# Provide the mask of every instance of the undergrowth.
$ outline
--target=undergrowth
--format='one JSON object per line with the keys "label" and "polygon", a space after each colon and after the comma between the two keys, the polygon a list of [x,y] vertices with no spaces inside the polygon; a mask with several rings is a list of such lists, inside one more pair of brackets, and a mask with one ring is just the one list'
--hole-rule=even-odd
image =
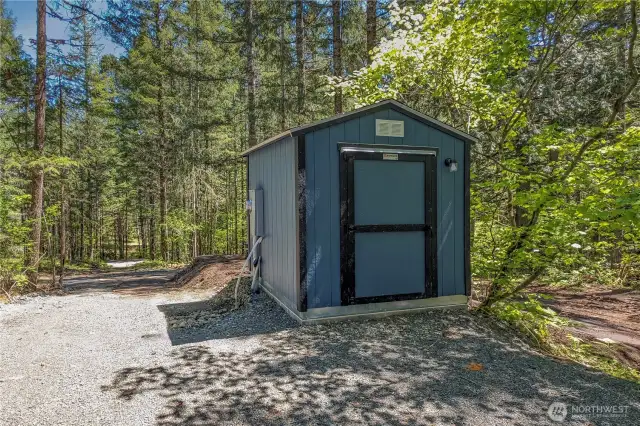
{"label": "undergrowth", "polygon": [[554,349],[554,355],[570,359],[588,367],[596,369],[615,377],[640,383],[640,371],[628,365],[625,365],[616,358],[617,344],[610,344],[602,342],[593,343],[567,333],[564,343],[561,338],[557,340],[563,343],[556,341],[550,343]]}
{"label": "undergrowth", "polygon": [[[77,273],[88,272],[98,270],[103,271],[110,270],[111,268],[106,261],[98,259],[94,260],[87,260],[70,262],[65,265],[65,272],[79,272]],[[40,272],[45,273],[51,273],[54,269],[52,260],[47,258],[42,260],[39,267]],[[55,266],[56,273],[59,273],[60,266],[56,259]]]}
{"label": "undergrowth", "polygon": [[487,312],[521,333],[531,345],[546,353],[556,357],[571,360],[585,366],[598,370],[615,377],[640,383],[640,371],[632,366],[622,363],[616,356],[617,344],[596,343],[590,342],[567,333],[564,327],[570,324],[569,320],[560,316],[553,310],[544,306],[541,301],[551,297],[538,294],[529,294],[518,300],[507,300],[496,303],[487,309]]}

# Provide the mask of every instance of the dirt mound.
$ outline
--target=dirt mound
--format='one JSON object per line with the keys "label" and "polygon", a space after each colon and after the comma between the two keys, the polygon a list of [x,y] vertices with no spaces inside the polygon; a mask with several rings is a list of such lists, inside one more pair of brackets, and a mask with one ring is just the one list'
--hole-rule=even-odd
{"label": "dirt mound", "polygon": [[[215,284],[211,282],[204,281],[207,289],[211,290],[215,293],[208,299],[195,302],[182,303],[167,305],[163,306],[161,310],[165,314],[169,330],[198,327],[204,327],[218,320],[235,309],[235,292],[236,278],[235,277],[225,283],[219,282]],[[241,279],[239,290],[239,309],[245,309],[251,299],[251,278],[247,276]]]}
{"label": "dirt mound", "polygon": [[241,270],[244,260],[242,256],[238,255],[207,255],[196,257],[188,266],[184,268],[175,275],[169,284],[174,287],[189,288],[197,289],[224,286],[230,278],[237,277]]}
{"label": "dirt mound", "polygon": [[[218,320],[229,312],[235,310],[235,286],[245,260],[239,256],[202,256],[197,258],[186,268],[177,275],[171,285],[182,290],[188,290],[205,291],[211,295],[210,299],[184,304],[175,304],[164,308],[167,321],[170,330],[204,326]],[[240,308],[244,308],[250,299],[250,291],[251,279],[246,271],[240,282],[239,295]]]}

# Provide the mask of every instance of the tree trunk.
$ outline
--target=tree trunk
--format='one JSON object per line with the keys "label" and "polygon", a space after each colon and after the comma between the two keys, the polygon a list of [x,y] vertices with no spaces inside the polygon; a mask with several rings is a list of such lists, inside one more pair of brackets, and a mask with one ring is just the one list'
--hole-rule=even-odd
{"label": "tree trunk", "polygon": [[[168,156],[167,138],[165,124],[164,91],[163,80],[158,81],[157,98],[157,108],[156,112],[157,116],[159,133],[158,144],[158,148],[160,155],[160,163],[158,179],[160,208],[160,247],[161,257],[164,261],[168,261],[169,257],[167,218],[168,203],[167,194],[168,179],[167,168],[169,159]],[[163,58],[163,47],[161,39],[162,24],[161,17],[162,12],[160,3],[155,3],[155,27],[156,31],[154,44],[161,58]],[[169,93],[172,90],[170,86]]]}
{"label": "tree trunk", "polygon": [[297,78],[297,111],[300,116],[304,116],[305,97],[304,68],[304,7],[303,0],[296,0],[296,7],[295,28],[296,38],[295,36],[296,52]]}
{"label": "tree trunk", "polygon": [[[526,225],[528,221],[528,212],[526,208],[515,203],[515,195],[511,196],[512,211],[513,217],[512,222],[515,227],[521,227]],[[520,144],[516,144],[515,153],[522,163],[523,166],[528,167],[530,162],[529,155],[523,152],[523,146]],[[520,182],[516,190],[516,194],[521,194],[530,191],[531,187],[530,182]]]}
{"label": "tree trunk", "polygon": [[129,226],[128,217],[128,207],[129,206],[125,205],[124,220],[124,258],[128,260],[128,239],[129,235],[128,232],[128,224]]}
{"label": "tree trunk", "polygon": [[27,147],[29,146],[29,133],[30,135],[29,128],[29,115],[30,99],[31,97],[29,92],[27,91],[24,95],[25,102],[24,109],[24,126],[23,130],[24,136],[24,146]]}
{"label": "tree trunk", "polygon": [[[37,50],[35,96],[35,136],[33,149],[36,156],[40,157],[44,154],[45,131],[46,87],[46,0],[38,0],[37,5]],[[31,203],[29,213],[31,221],[31,246],[26,261],[26,266],[28,267],[27,276],[30,285],[33,289],[37,284],[40,253],[43,199],[44,171],[40,164],[31,169]]]}
{"label": "tree trunk", "polygon": [[167,179],[166,174],[162,169],[160,173],[160,233],[161,231],[160,240],[161,256],[164,261],[169,261],[168,244],[168,238],[167,215],[168,206],[167,193]]}
{"label": "tree trunk", "polygon": [[91,77],[90,74],[90,57],[93,40],[91,38],[89,31],[87,19],[87,10],[91,4],[86,0],[82,0],[81,4],[82,10],[81,14],[82,30],[82,41],[83,45],[82,49],[83,53],[84,79],[85,105],[85,123],[88,131],[88,117],[89,107],[91,103],[90,82]]}
{"label": "tree trunk", "polygon": [[156,235],[155,216],[156,212],[155,207],[155,198],[151,195],[150,200],[151,211],[152,212],[149,218],[149,229],[148,233],[149,239],[149,251],[151,260],[155,260],[156,250]]}
{"label": "tree trunk", "polygon": [[167,191],[168,177],[165,169],[167,160],[166,149],[165,123],[164,116],[163,89],[161,82],[158,91],[158,122],[160,133],[159,147],[161,154],[161,166],[159,172],[159,190],[160,212],[160,246],[161,256],[164,261],[168,261],[168,237],[167,232],[168,230],[166,221],[167,217]]}
{"label": "tree trunk", "polygon": [[83,261],[85,257],[84,250],[84,240],[85,222],[84,201],[80,201],[80,221],[79,244],[79,260]]}
{"label": "tree trunk", "polygon": [[[59,287],[63,287],[64,272],[67,248],[66,247],[66,226],[67,210],[65,188],[65,181],[63,177],[61,181],[60,200],[60,213],[59,230],[58,234],[59,238],[59,254],[60,270],[58,282]],[[64,156],[63,123],[63,93],[60,73],[58,79],[59,88],[58,99],[58,105],[59,145],[59,152],[60,156]]]}
{"label": "tree trunk", "polygon": [[[93,198],[92,189],[90,185],[89,196],[88,224],[88,232],[89,240],[88,244],[89,252],[89,260],[92,261],[94,260],[94,234],[95,202]],[[89,173],[89,182],[91,182],[90,177]]]}
{"label": "tree trunk", "polygon": [[[279,26],[280,54],[280,98],[279,102],[280,116],[280,130],[284,131],[287,129],[286,122],[286,90],[285,84],[286,64],[287,60],[286,56],[285,23],[281,21]],[[286,15],[286,7],[284,12]]]}
{"label": "tree trunk", "polygon": [[[623,231],[619,230],[614,231],[613,243],[613,247],[611,250],[609,258],[611,267],[615,267],[619,266],[622,260],[622,250],[620,244],[623,238]],[[625,37],[621,35],[617,54],[620,67],[626,71],[627,65],[625,52],[626,42]],[[625,15],[626,11],[626,2],[620,4],[618,8],[617,25],[620,30],[625,29],[626,19]],[[622,126],[626,131],[626,123],[624,120],[626,113],[626,103],[621,105],[619,116],[622,121]]]}
{"label": "tree trunk", "polygon": [[61,190],[61,210],[60,214],[59,237],[59,251],[60,271],[59,275],[58,284],[61,288],[63,286],[64,274],[64,270],[66,261],[67,245],[66,247],[67,237],[66,233],[67,219],[67,204],[65,198],[66,195],[64,189],[64,184]]}
{"label": "tree trunk", "polygon": [[141,256],[145,258],[148,256],[147,249],[147,234],[145,231],[146,222],[145,219],[145,214],[143,202],[147,203],[146,202],[146,198],[139,190],[137,195],[138,201],[138,209],[137,213],[138,225],[138,256],[142,255]]}
{"label": "tree trunk", "polygon": [[372,51],[376,44],[377,18],[377,0],[367,0],[366,9],[366,45],[368,62],[366,63],[370,64],[372,59]]}
{"label": "tree trunk", "polygon": [[194,173],[192,179],[193,190],[192,209],[194,229],[193,231],[192,252],[192,257],[194,258],[198,256],[198,236],[197,227],[198,222],[197,207],[198,207],[197,202],[198,201],[197,194],[198,193],[197,189],[197,185]]}
{"label": "tree trunk", "polygon": [[[342,60],[341,51],[342,47],[341,32],[341,6],[342,0],[332,0],[332,22],[333,44],[333,73],[334,77],[342,77]],[[334,113],[339,114],[343,112],[343,107],[342,90],[338,87],[336,90],[334,97]]]}
{"label": "tree trunk", "polygon": [[234,194],[233,198],[234,204],[234,255],[239,253],[239,240],[238,217],[238,166],[234,166]]}
{"label": "tree trunk", "polygon": [[231,178],[231,172],[227,170],[227,180],[226,184],[227,186],[226,190],[227,194],[227,200],[225,208],[226,208],[226,249],[225,254],[230,254],[230,205],[229,205],[231,198],[230,182]]}
{"label": "tree trunk", "polygon": [[246,38],[247,60],[247,95],[248,127],[248,140],[249,148],[257,144],[256,119],[256,77],[254,51],[254,33],[253,0],[246,0],[245,4],[246,24]]}

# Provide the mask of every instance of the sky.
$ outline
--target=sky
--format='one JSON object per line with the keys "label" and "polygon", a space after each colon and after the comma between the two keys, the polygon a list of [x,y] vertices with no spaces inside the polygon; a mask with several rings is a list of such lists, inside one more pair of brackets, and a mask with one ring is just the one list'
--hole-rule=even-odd
{"label": "sky", "polygon": [[[23,39],[23,45],[25,52],[35,58],[35,51],[28,39],[36,39],[36,1],[32,0],[5,0],[5,7],[9,10],[16,21],[15,30],[16,35],[21,35]],[[68,23],[47,15],[46,27],[47,31],[47,37],[50,39],[64,39],[69,40],[69,35],[67,31]],[[122,48],[116,45],[107,37],[101,34],[100,38],[97,43],[103,45],[102,54],[114,54],[118,56],[124,52]],[[101,12],[106,8],[106,1],[95,0],[92,6],[93,10],[97,13]]]}

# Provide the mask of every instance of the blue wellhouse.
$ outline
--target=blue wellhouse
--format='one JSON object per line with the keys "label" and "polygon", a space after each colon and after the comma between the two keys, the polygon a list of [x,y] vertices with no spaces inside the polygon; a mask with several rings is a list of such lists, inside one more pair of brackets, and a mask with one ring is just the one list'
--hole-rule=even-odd
{"label": "blue wellhouse", "polygon": [[250,246],[260,237],[264,238],[259,248],[261,286],[292,315],[302,321],[387,313],[466,304],[470,289],[469,152],[473,137],[393,100],[386,100],[360,109],[286,131],[251,148],[242,154],[247,158],[250,217]]}

